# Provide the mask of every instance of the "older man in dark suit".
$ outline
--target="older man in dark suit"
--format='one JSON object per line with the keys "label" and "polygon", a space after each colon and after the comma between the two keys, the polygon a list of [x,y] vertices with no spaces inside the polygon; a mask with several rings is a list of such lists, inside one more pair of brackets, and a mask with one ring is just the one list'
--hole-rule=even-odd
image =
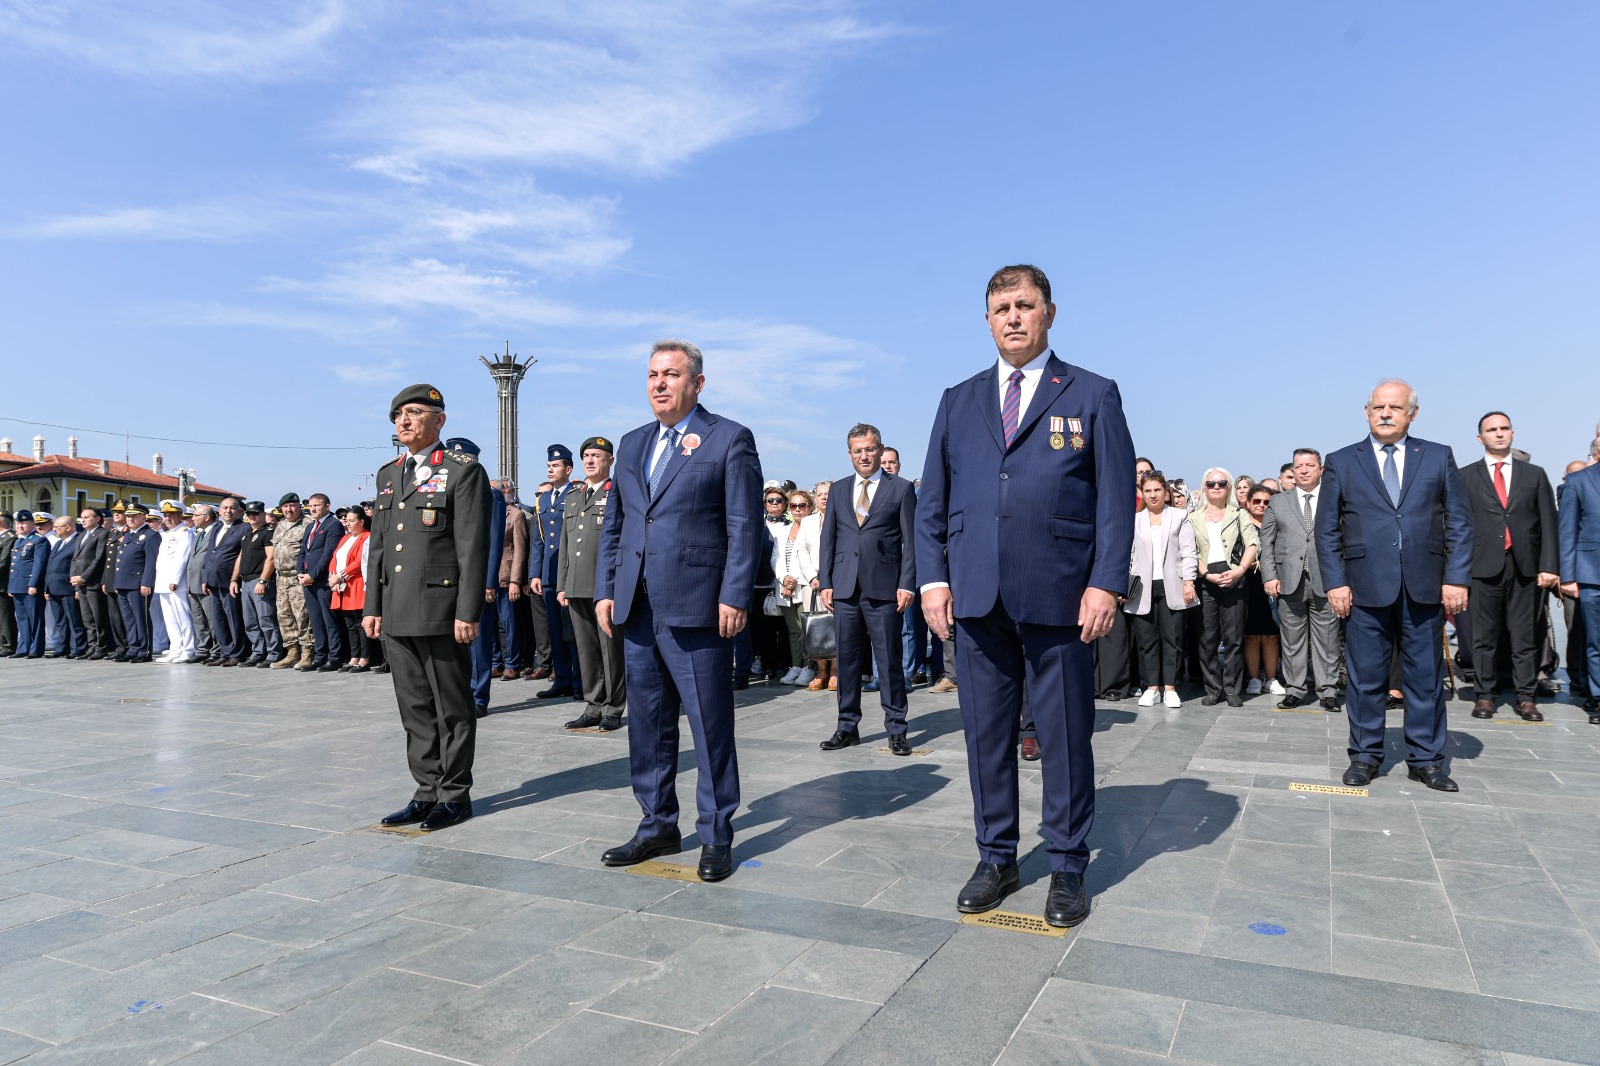
{"label": "older man in dark suit", "polygon": [[46,650],[46,657],[82,658],[86,653],[86,630],[72,580],[73,558],[81,543],[81,535],[73,519],[64,515],[52,520],[52,532],[55,538],[45,576],[44,593],[50,636],[56,639]]}
{"label": "older man in dark suit", "polygon": [[703,881],[720,881],[732,873],[732,817],[739,804],[738,768],[734,742],[732,638],[746,626],[762,533],[760,465],[753,436],[747,428],[698,405],[705,382],[701,350],[684,340],[662,340],[653,345],[646,386],[654,420],[626,434],[620,442],[601,543],[602,554],[595,591],[596,624],[608,635],[619,627],[623,635],[633,790],[645,815],[632,839],[602,855],[604,864],[625,867],[681,848],[676,790],[680,702],[687,713],[698,764],[696,829],[703,847],[697,873]]}
{"label": "older man in dark suit", "polygon": [[70,582],[73,587],[84,623],[86,639],[83,653],[78,657],[93,660],[105,659],[112,644],[111,630],[107,616],[107,598],[101,589],[106,561],[106,543],[110,535],[103,515],[95,509],[84,509],[79,517],[83,528],[73,553],[70,570]]}
{"label": "older man in dark suit", "polygon": [[1563,594],[1577,605],[1575,629],[1582,629],[1584,637],[1580,655],[1569,655],[1568,668],[1569,677],[1584,680],[1584,705],[1591,724],[1600,724],[1600,465],[1589,464],[1574,469],[1574,463],[1566,473],[1559,511],[1560,574]]}
{"label": "older man in dark suit", "polygon": [[1365,408],[1370,429],[1368,437],[1328,456],[1316,518],[1319,561],[1333,612],[1348,619],[1346,634],[1350,766],[1342,777],[1346,786],[1367,786],[1378,773],[1384,758],[1385,712],[1392,654],[1400,655],[1409,777],[1439,791],[1458,792],[1443,763],[1446,728],[1443,682],[1442,631],[1444,614],[1467,610],[1472,552],[1472,513],[1450,448],[1408,435],[1419,408],[1415,391],[1406,382],[1390,379],[1375,387]]}
{"label": "older man in dark suit", "polygon": [[1049,348],[1048,331],[1055,313],[1047,277],[1035,266],[1002,267],[988,281],[987,317],[999,362],[944,392],[932,429],[918,504],[916,550],[925,618],[942,640],[959,624],[960,704],[966,740],[980,861],[956,903],[967,914],[992,909],[1019,884],[1017,857],[1020,829],[1016,750],[1025,691],[1043,756],[1043,827],[1052,875],[1044,916],[1050,924],[1070,928],[1088,917],[1089,898],[1084,881],[1094,809],[1094,641],[1110,630],[1119,599],[1127,594],[1134,514],[1126,493],[1135,471],[1133,448],[1116,383],[1058,358]]}
{"label": "older man in dark suit", "polygon": [[835,613],[838,651],[838,721],[834,734],[819,745],[824,750],[836,750],[860,743],[862,676],[869,647],[878,668],[879,690],[891,752],[900,757],[912,752],[907,736],[907,704],[900,616],[915,599],[916,573],[914,551],[916,496],[909,483],[881,469],[882,435],[872,425],[858,424],[847,433],[847,445],[854,470],[851,476],[833,482],[828,496],[834,503],[823,516],[818,581],[823,606]]}

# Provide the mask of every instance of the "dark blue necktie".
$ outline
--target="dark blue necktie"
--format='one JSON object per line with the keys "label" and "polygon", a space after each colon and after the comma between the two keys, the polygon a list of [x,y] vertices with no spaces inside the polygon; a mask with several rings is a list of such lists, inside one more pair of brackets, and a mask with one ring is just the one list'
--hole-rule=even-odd
{"label": "dark blue necktie", "polygon": [[1382,470],[1383,480],[1392,504],[1397,508],[1400,500],[1401,485],[1395,457],[1396,445],[1392,444],[1385,444],[1382,448],[1385,456]]}
{"label": "dark blue necktie", "polygon": [[674,428],[667,431],[667,445],[660,453],[650,472],[648,486],[651,499],[653,499],[662,476],[677,443],[678,429]]}

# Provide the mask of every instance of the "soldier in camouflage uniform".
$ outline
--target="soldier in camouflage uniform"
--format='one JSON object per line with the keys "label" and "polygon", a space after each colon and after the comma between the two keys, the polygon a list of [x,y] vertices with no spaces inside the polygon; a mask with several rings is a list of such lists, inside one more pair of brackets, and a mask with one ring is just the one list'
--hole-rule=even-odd
{"label": "soldier in camouflage uniform", "polygon": [[279,508],[283,516],[275,525],[272,538],[273,565],[277,578],[277,612],[285,657],[272,664],[272,669],[288,669],[303,661],[310,663],[314,656],[313,637],[305,596],[305,588],[299,584],[296,570],[308,523],[297,494],[290,492],[281,497]]}

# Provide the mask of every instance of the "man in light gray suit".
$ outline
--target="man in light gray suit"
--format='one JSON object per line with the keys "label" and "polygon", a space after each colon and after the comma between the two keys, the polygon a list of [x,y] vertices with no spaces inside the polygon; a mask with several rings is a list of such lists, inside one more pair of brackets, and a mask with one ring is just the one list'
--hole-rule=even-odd
{"label": "man in light gray suit", "polygon": [[1320,452],[1304,447],[1293,452],[1293,485],[1272,497],[1261,528],[1261,568],[1267,594],[1277,597],[1287,693],[1280,706],[1288,709],[1312,703],[1307,666],[1313,666],[1317,693],[1324,711],[1338,712],[1337,675],[1340,650],[1339,621],[1330,608],[1317,557],[1314,528],[1323,469]]}

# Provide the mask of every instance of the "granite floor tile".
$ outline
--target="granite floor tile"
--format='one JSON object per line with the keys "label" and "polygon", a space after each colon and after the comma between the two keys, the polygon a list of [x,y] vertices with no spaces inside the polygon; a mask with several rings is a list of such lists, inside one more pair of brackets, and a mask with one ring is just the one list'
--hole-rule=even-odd
{"label": "granite floor tile", "polygon": [[1224,882],[1260,891],[1325,898],[1330,894],[1329,849],[1241,839],[1234,843],[1224,873]]}
{"label": "granite floor tile", "polygon": [[1095,902],[1089,920],[1075,932],[1078,937],[1181,951],[1198,951],[1206,933],[1209,918],[1205,915],[1172,913],[1104,902]]}
{"label": "granite floor tile", "polygon": [[1421,833],[1410,834],[1380,829],[1350,829],[1334,828],[1332,835],[1332,872],[1421,881],[1438,881],[1438,876],[1427,840]]}
{"label": "granite floor tile", "polygon": [[28,1059],[33,1066],[105,1066],[112,1063],[138,1063],[142,1066],[163,1066],[273,1018],[271,1014],[188,994],[154,1009],[145,1009]]}
{"label": "granite floor tile", "polygon": [[1459,949],[1460,941],[1449,900],[1443,887],[1437,884],[1338,873],[1333,879],[1333,929],[1334,933]]}
{"label": "granite floor tile", "polygon": [[1488,995],[1550,1003],[1591,1011],[1600,1010],[1600,949],[1583,930],[1521,923],[1481,917],[1461,916],[1458,921],[1467,953],[1472,964],[1479,989]]}
{"label": "granite floor tile", "polygon": [[649,973],[594,1004],[597,1011],[621,1017],[698,1032],[704,1029],[793,961],[810,946],[810,942],[796,937],[747,930],[719,928],[686,946]]}
{"label": "granite floor tile", "polygon": [[1144,832],[1129,851],[1134,857],[1147,857],[1154,854],[1180,853],[1196,858],[1225,859],[1238,829],[1238,819],[1231,814],[1202,813],[1193,815],[1177,813],[1162,813],[1150,819]]}
{"label": "granite floor tile", "polygon": [[1541,866],[1552,881],[1564,894],[1595,898],[1600,898],[1600,850],[1543,846],[1532,849]]}
{"label": "granite floor tile", "polygon": [[1200,951],[1205,954],[1268,964],[1315,970],[1328,970],[1331,963],[1331,921],[1329,900],[1299,896],[1260,892],[1225,884],[1218,894]]}
{"label": "granite floor tile", "polygon": [[17,925],[0,932],[0,965],[21,961],[126,928],[134,924],[128,920],[79,910],[72,910]]}
{"label": "granite floor tile", "polygon": [[55,951],[54,957],[106,970],[119,970],[224,933],[239,931],[267,917],[284,913],[302,905],[297,900],[259,891],[248,891],[160,917]]}
{"label": "granite floor tile", "polygon": [[1184,1010],[1184,1001],[1150,994],[1056,978],[1048,981],[1023,1022],[1023,1028],[1061,1037],[1164,1055],[1170,1048]]}
{"label": "granite floor tile", "polygon": [[630,1064],[634,1066],[657,1066],[668,1061],[676,1051],[693,1038],[690,1033],[587,1011],[583,1011],[562,1022],[502,1062],[502,1066],[545,1066],[552,1063],[576,1063],[588,1060],[600,1049],[614,1062]]}
{"label": "granite floor tile", "polygon": [[0,1064],[8,1064],[21,1061],[50,1046],[47,1042],[41,1041],[8,1030],[0,1029]]}
{"label": "granite floor tile", "polygon": [[77,901],[35,893],[18,892],[0,900],[0,932],[44,918],[78,909],[82,905]]}
{"label": "granite floor tile", "polygon": [[514,970],[533,957],[608,923],[620,914],[615,909],[544,898],[455,939],[446,951],[429,949],[394,963],[395,968],[480,987]]}
{"label": "granite floor tile", "polygon": [[1241,840],[1263,841],[1281,844],[1327,848],[1331,846],[1330,812],[1325,808],[1308,809],[1291,806],[1257,803],[1254,792],[1244,812],[1237,834]]}
{"label": "granite floor tile", "polygon": [[1390,981],[1398,985],[1414,985],[1473,993],[1479,990],[1471,967],[1464,949],[1440,947],[1425,944],[1334,933],[1332,948],[1332,971],[1339,974]]}
{"label": "granite floor tile", "polygon": [[1439,861],[1437,866],[1452,909],[1457,914],[1552,926],[1578,927],[1580,923],[1560,893],[1542,869]]}
{"label": "granite floor tile", "polygon": [[1279,1066],[1288,1060],[1299,1066],[1345,1066],[1353,1060],[1403,1062],[1410,1066],[1500,1066],[1498,1053],[1448,1043],[1380,1033],[1349,1026],[1324,1023],[1203,1003],[1190,1003],[1172,1049],[1173,1055],[1219,1066]]}
{"label": "granite floor tile", "polygon": [[652,962],[661,962],[698,939],[715,930],[715,926],[697,922],[644,913],[628,913],[615,918],[603,925],[572,940],[569,947]]}
{"label": "granite floor tile", "polygon": [[174,875],[88,859],[66,858],[61,861],[15,872],[0,878],[0,889],[10,889],[47,894],[91,904],[99,903],[172,880]]}
{"label": "granite floor tile", "polygon": [[1182,854],[1167,854],[1153,857],[1135,865],[1136,857],[1130,859],[1130,868],[1117,884],[1104,892],[1105,902],[1173,913],[1206,915],[1211,913],[1226,865],[1222,860],[1198,858]]}
{"label": "granite floor tile", "polygon": [[800,956],[769,979],[768,985],[875,1004],[886,1003],[924,962],[920,957],[873,949],[823,942],[819,942],[806,949]]}
{"label": "granite floor tile", "polygon": [[400,912],[406,918],[469,929],[475,929],[529,905],[529,896],[522,894],[468,885],[450,887],[431,900]]}
{"label": "granite floor tile", "polygon": [[1024,1029],[1014,1035],[995,1066],[1189,1066],[1189,1060],[1178,1060],[1163,1054],[1159,1055],[1068,1039]]}

